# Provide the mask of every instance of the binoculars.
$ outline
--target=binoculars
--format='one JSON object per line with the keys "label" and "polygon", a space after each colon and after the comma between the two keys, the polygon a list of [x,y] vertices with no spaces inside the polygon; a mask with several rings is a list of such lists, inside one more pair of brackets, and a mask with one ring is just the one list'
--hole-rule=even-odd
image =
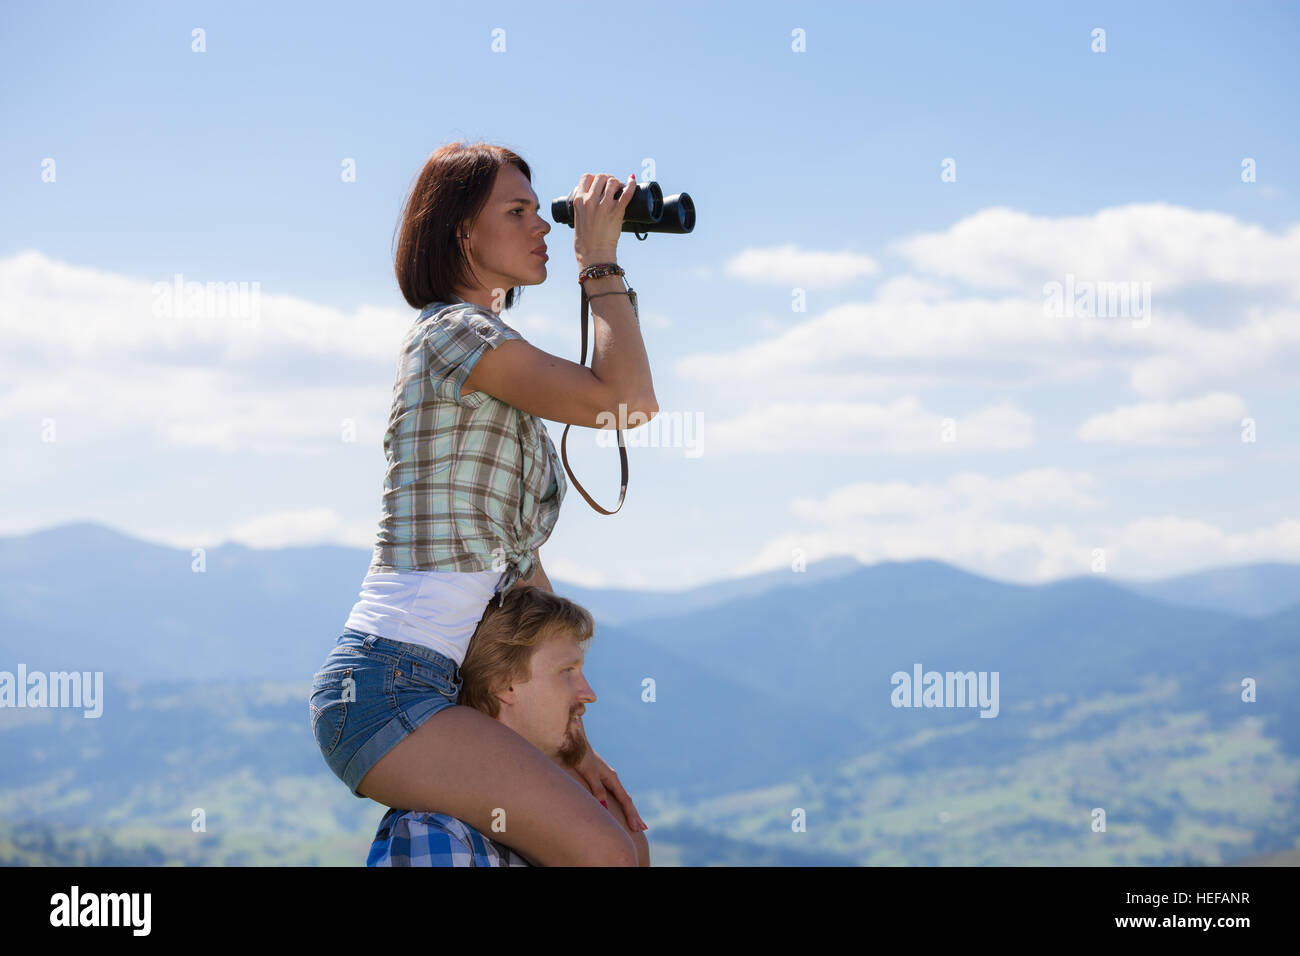
{"label": "binoculars", "polygon": [[[683,192],[665,198],[658,182],[636,183],[635,193],[625,209],[621,232],[631,232],[643,239],[650,232],[684,234],[692,232],[695,224],[695,209],[689,194]],[[568,196],[558,198],[552,201],[551,214],[556,223],[574,226],[573,201],[579,189],[575,186]],[[620,186],[614,194],[615,199],[620,197],[625,186]]]}

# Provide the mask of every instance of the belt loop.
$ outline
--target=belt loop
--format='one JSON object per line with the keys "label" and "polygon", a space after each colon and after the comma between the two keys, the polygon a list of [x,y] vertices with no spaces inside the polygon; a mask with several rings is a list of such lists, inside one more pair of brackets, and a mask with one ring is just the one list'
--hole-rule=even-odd
{"label": "belt loop", "polygon": [[377,639],[377,636],[372,634],[367,634],[362,643],[362,647],[368,650],[373,648],[374,643]]}

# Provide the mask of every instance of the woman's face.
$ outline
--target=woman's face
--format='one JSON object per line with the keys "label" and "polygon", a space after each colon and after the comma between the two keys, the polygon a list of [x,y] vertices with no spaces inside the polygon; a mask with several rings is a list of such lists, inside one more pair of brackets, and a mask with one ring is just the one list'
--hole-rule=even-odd
{"label": "woman's face", "polygon": [[546,258],[533,252],[545,245],[544,238],[552,226],[541,217],[538,199],[525,175],[515,165],[507,165],[498,171],[491,195],[475,223],[467,229],[462,228],[462,234],[468,233],[469,238],[463,241],[470,264],[479,284],[476,288],[457,292],[468,301],[475,301],[475,294],[494,300],[497,311],[504,306],[505,293],[512,287],[541,284],[546,278]]}

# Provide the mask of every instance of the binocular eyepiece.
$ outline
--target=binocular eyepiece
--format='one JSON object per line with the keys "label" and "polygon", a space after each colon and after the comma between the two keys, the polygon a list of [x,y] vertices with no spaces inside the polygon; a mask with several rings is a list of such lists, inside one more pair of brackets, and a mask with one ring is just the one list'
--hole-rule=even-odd
{"label": "binocular eyepiece", "polygon": [[[625,209],[621,231],[642,234],[653,232],[683,234],[692,232],[695,224],[695,209],[689,194],[683,192],[665,198],[658,182],[636,183],[635,192]],[[576,186],[567,196],[553,199],[551,213],[555,223],[574,226],[573,201],[579,190]],[[621,196],[624,186],[619,186],[614,194],[615,199]]]}

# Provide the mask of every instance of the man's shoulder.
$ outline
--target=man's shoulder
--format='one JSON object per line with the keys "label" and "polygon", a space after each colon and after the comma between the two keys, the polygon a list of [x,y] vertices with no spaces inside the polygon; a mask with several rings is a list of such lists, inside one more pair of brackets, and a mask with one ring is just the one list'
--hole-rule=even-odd
{"label": "man's shoulder", "polygon": [[367,862],[367,866],[527,866],[531,864],[510,848],[490,839],[463,821],[444,813],[388,809],[380,823]]}

